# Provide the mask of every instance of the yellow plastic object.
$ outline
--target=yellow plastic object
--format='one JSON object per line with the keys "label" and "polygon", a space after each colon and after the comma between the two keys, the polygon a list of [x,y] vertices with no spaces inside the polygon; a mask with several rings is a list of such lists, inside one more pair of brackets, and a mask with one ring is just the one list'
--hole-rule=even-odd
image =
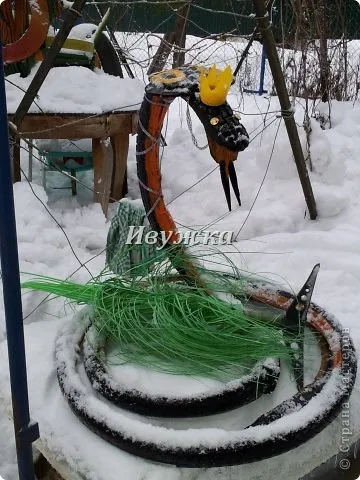
{"label": "yellow plastic object", "polygon": [[232,71],[230,66],[226,67],[223,71],[216,69],[215,65],[210,68],[210,69],[207,75],[203,74],[200,75],[200,98],[203,103],[209,106],[219,106],[225,103],[227,95],[230,89],[232,83],[233,77]]}
{"label": "yellow plastic object", "polygon": [[[89,42],[84,40],[76,39],[71,39],[71,38],[66,40],[62,48],[63,49],[75,50],[89,53],[93,54],[95,49],[93,42]],[[49,48],[53,42],[55,37],[49,36],[48,36],[45,41],[45,45],[48,49]]]}

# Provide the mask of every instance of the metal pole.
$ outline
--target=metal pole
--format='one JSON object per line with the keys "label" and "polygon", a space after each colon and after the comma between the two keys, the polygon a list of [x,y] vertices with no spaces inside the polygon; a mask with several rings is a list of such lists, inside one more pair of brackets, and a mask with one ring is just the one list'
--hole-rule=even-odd
{"label": "metal pole", "polygon": [[265,70],[266,62],[266,52],[265,47],[263,44],[262,51],[260,75],[259,96],[263,95],[263,93],[267,93],[264,89]]}
{"label": "metal pole", "polygon": [[[260,78],[259,89],[257,90],[247,89],[243,89],[243,92],[248,93],[252,93],[260,95],[260,96],[269,91],[265,90],[264,89],[265,72],[266,60],[266,52],[265,47],[263,44],[262,50],[262,54],[260,68]],[[254,36],[249,42],[247,46],[244,51],[248,51],[255,37],[255,33],[259,32],[257,27],[253,34]],[[241,60],[240,60],[239,64],[236,71],[238,71],[238,68],[240,64]]]}
{"label": "metal pole", "polygon": [[[252,45],[254,41],[259,33],[258,25],[256,25],[249,39],[248,43],[243,51],[237,66],[234,72],[234,77],[236,77],[239,72],[242,65],[245,60]],[[262,51],[261,67],[260,80],[260,86],[258,91],[254,90],[244,89],[244,92],[251,93],[257,93],[261,95],[268,92],[263,88],[264,84],[265,69],[266,61],[266,50],[263,44]],[[266,5],[267,11],[271,12],[275,0],[269,0]]]}
{"label": "metal pole", "polygon": [[13,414],[19,477],[20,480],[34,480],[34,471],[32,451],[32,442],[39,438],[38,424],[30,422],[26,365],[21,296],[17,241],[10,155],[4,74],[2,52],[2,45],[0,40],[0,144],[1,148],[0,165],[0,190],[1,194],[0,209],[0,252],[6,327]]}
{"label": "metal pole", "polygon": [[309,176],[306,166],[304,155],[299,137],[292,107],[290,101],[275,42],[269,18],[269,14],[266,9],[264,0],[253,0],[254,7],[257,19],[258,28],[261,33],[267,56],[269,65],[270,66],[281,108],[283,117],[294,157],[300,180],[311,219],[313,220],[317,218],[317,211],[316,204]]}

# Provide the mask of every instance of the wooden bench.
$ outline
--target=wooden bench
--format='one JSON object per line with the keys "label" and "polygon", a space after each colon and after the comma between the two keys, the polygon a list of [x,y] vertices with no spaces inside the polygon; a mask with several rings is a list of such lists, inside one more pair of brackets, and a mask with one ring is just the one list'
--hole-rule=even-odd
{"label": "wooden bench", "polygon": [[[69,113],[65,114],[51,113],[30,113],[26,115],[18,130],[19,136],[28,139],[67,139],[71,140],[92,139],[92,151],[94,170],[94,201],[101,203],[104,214],[107,216],[109,202],[120,200],[127,192],[126,185],[126,173],[129,144],[129,135],[136,135],[138,111],[121,111],[99,114]],[[21,181],[19,137],[18,144],[14,149],[14,182]],[[11,122],[12,115],[10,113],[8,117]]]}

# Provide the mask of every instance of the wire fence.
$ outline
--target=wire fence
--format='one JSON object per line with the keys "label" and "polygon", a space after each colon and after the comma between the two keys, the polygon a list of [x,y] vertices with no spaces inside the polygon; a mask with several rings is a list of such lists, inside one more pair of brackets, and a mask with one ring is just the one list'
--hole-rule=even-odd
{"label": "wire fence", "polygon": [[[174,64],[174,55],[181,48],[185,63],[208,65],[216,64],[221,68],[229,64],[234,70],[256,25],[256,21],[251,0],[224,0],[221,4],[212,0],[183,2],[163,1],[146,2],[133,0],[121,2],[93,2],[86,8],[84,19],[98,24],[107,6],[112,8],[109,24],[127,61],[135,76],[147,82],[147,74],[164,36],[165,49],[172,50],[162,67],[169,68]],[[273,31],[288,88],[292,96],[314,99],[323,97],[326,89],[325,99],[353,101],[358,99],[360,86],[360,4],[355,0],[275,0],[270,2],[269,13],[272,21]],[[262,46],[257,35],[256,40],[252,45],[238,74],[237,84],[244,90],[259,91],[262,71]],[[183,46],[174,48],[173,43],[167,42],[166,37],[177,28],[177,23],[184,14],[183,6],[188,7],[184,24],[187,39]],[[270,70],[266,63],[263,79],[264,89],[275,94]]]}

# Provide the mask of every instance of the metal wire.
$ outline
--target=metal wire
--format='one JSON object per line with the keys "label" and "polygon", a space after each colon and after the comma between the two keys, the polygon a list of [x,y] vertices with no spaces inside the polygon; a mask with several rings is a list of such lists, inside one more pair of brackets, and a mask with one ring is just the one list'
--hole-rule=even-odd
{"label": "metal wire", "polygon": [[192,124],[191,116],[190,112],[189,101],[187,103],[186,114],[187,124],[192,140],[193,144],[195,145],[197,149],[202,150],[204,150],[208,148],[208,142],[206,145],[202,146],[200,146],[197,140],[193,131]]}

